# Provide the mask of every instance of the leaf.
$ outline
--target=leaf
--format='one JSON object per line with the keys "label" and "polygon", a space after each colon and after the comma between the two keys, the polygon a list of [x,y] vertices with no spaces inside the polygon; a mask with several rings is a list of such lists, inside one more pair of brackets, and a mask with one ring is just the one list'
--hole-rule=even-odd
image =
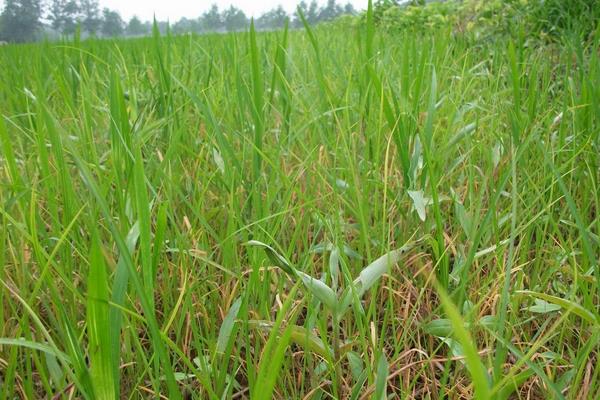
{"label": "leaf", "polygon": [[434,336],[446,338],[452,336],[452,322],[448,319],[438,319],[430,321],[422,326],[423,330],[427,333]]}
{"label": "leaf", "polygon": [[213,148],[213,159],[217,167],[222,174],[225,174],[225,164],[223,159],[220,153],[217,148]]}
{"label": "leaf", "polygon": [[359,292],[361,296],[385,273],[389,270],[390,267],[398,262],[403,251],[402,249],[392,251],[382,256],[361,271],[358,279],[354,283],[355,286],[360,285]]}
{"label": "leaf", "polygon": [[[538,376],[553,393],[555,398],[560,399],[564,399],[564,397],[553,380],[550,379],[539,365],[527,357],[516,347],[509,341],[497,335],[495,331],[491,329],[488,331],[495,339],[501,343],[514,354],[518,361],[522,361]],[[506,378],[497,383],[495,388],[501,392],[506,386],[503,382],[507,380]]]}
{"label": "leaf", "polygon": [[358,260],[362,259],[362,256],[354,250],[347,245],[344,245],[343,248],[344,254],[348,257],[354,259],[358,259]]}
{"label": "leaf", "polygon": [[492,155],[492,162],[495,169],[499,165],[502,155],[503,151],[503,147],[501,143],[497,142],[494,146],[491,151]]}
{"label": "leaf", "polygon": [[102,400],[117,399],[115,376],[112,369],[112,354],[113,344],[111,338],[109,295],[106,267],[100,248],[99,240],[96,232],[94,232],[90,254],[90,270],[88,279],[87,322],[91,376],[96,398]]}
{"label": "leaf", "polygon": [[503,400],[507,399],[525,383],[531,376],[535,374],[535,371],[529,368],[522,371],[517,374],[510,379],[498,392],[495,397],[499,400]]}
{"label": "leaf", "polygon": [[42,343],[30,341],[23,338],[0,338],[0,345],[15,346],[27,348],[32,350],[36,350],[53,356],[68,364],[71,363],[70,357],[66,354],[58,350],[52,346]]}
{"label": "leaf", "polygon": [[266,253],[268,257],[274,265],[279,267],[294,278],[297,274],[296,271],[287,260],[276,251],[270,246],[262,242],[254,240],[246,242],[246,245],[255,247],[259,247],[263,249]]}
{"label": "leaf", "polygon": [[[326,347],[322,340],[314,333],[304,327],[295,325],[291,329],[291,341],[307,350],[317,354],[325,358],[330,358],[332,354],[332,351]],[[274,327],[272,322],[260,320],[249,320],[248,325],[254,329],[260,329],[268,331],[272,331]]]}
{"label": "leaf", "polygon": [[294,278],[299,277],[306,288],[332,311],[336,310],[337,304],[337,300],[335,292],[323,282],[308,275],[300,271],[295,270],[287,260],[273,249],[271,246],[259,241],[252,240],[246,243],[246,244],[250,246],[260,247],[264,249],[271,262],[283,269],[283,270]]}
{"label": "leaf", "polygon": [[361,357],[355,352],[349,351],[347,354],[347,356],[350,367],[351,372],[354,379],[356,382],[360,378],[364,370],[364,365]]}
{"label": "leaf", "polygon": [[462,228],[465,235],[468,239],[472,239],[471,236],[472,219],[470,215],[466,211],[464,205],[457,200],[459,199],[455,199],[454,203],[455,207],[455,214]]}
{"label": "leaf", "polygon": [[52,354],[44,353],[45,356],[46,366],[47,367],[51,377],[55,384],[61,382],[64,376],[65,375],[58,362],[56,357]]}
{"label": "leaf", "polygon": [[[167,388],[169,397],[175,400],[183,398],[174,378],[172,366],[157,322],[155,313],[142,282],[138,274],[129,250],[121,232],[114,221],[106,198],[101,194],[101,190],[92,174],[87,166],[72,148],[71,155],[80,173],[85,184],[95,199],[98,207],[105,219],[109,231],[122,257],[123,262],[131,279],[139,298],[140,304],[143,310],[150,336],[150,343],[159,363],[163,367],[167,381]],[[117,354],[116,350],[119,346],[113,346],[113,355]],[[111,324],[111,332],[116,328]],[[205,386],[206,390],[210,392],[211,388]]]}
{"label": "leaf", "polygon": [[348,309],[354,298],[360,299],[368,289],[370,289],[383,274],[387,272],[390,266],[398,262],[402,253],[409,247],[407,246],[400,249],[391,251],[378,259],[362,270],[357,279],[344,290],[338,309],[338,318]]}
{"label": "leaf", "polygon": [[348,189],[350,186],[345,180],[337,178],[335,182],[336,182],[336,185],[339,189],[344,190]]}
{"label": "leaf", "polygon": [[[188,379],[192,379],[196,378],[196,375],[179,372],[174,372],[174,379],[178,382],[180,382]],[[160,382],[161,381],[165,381],[167,379],[165,375],[159,377]]]}
{"label": "leaf", "polygon": [[453,357],[458,357],[463,364],[465,355],[462,345],[458,341],[448,337],[445,337],[440,340],[447,345],[451,352]]}
{"label": "leaf", "polygon": [[596,326],[600,325],[600,316],[585,308],[580,305],[569,300],[547,294],[530,291],[524,290],[526,291],[517,291],[517,293],[529,295],[546,301],[555,305],[560,306],[566,310],[574,313],[583,319]]}
{"label": "leaf", "polygon": [[336,290],[339,280],[339,271],[340,255],[339,248],[335,247],[332,251],[330,255],[329,262],[329,271],[331,275],[332,287],[333,290]]}
{"label": "leaf", "polygon": [[479,325],[485,328],[493,329],[493,328],[497,327],[498,322],[497,321],[497,317],[494,315],[487,315],[482,317],[481,317],[479,321],[478,322]]}
{"label": "leaf", "polygon": [[[267,342],[261,356],[256,379],[250,398],[261,400],[269,400],[273,398],[272,394],[284,359],[284,354],[292,337],[293,329],[299,312],[294,313],[288,320],[286,317],[294,302],[295,296],[298,285],[295,285],[289,295],[282,307],[278,312],[277,318],[271,329]],[[287,327],[282,328],[285,319],[287,323]]]}
{"label": "leaf", "polygon": [[335,311],[337,306],[337,300],[335,292],[327,285],[323,282],[308,275],[302,272],[298,271],[297,274],[301,279],[305,287],[316,297],[327,306],[330,311]]}
{"label": "leaf", "polygon": [[540,299],[535,299],[535,305],[527,307],[525,309],[531,312],[544,314],[554,312],[559,310],[563,308],[559,305],[553,304]]}
{"label": "leaf", "polygon": [[332,352],[323,342],[318,336],[307,329],[303,327],[296,325],[291,328],[291,340],[298,345],[302,346],[315,353],[325,358],[329,358],[332,356]]}
{"label": "leaf", "polygon": [[233,304],[230,308],[220,328],[218,337],[217,342],[216,351],[221,354],[225,353],[227,347],[230,342],[233,329],[235,324],[235,320],[238,314],[241,304],[241,298],[238,298]]}
{"label": "leaf", "polygon": [[140,233],[139,242],[139,250],[141,261],[142,276],[145,292],[152,308],[154,305],[154,286],[156,277],[153,273],[151,243],[151,217],[150,208],[151,208],[146,186],[146,178],[144,170],[143,159],[140,146],[135,146],[135,154],[133,187],[135,192],[135,198],[137,209],[137,220],[139,224]]}
{"label": "leaf", "polygon": [[413,201],[413,206],[422,222],[426,220],[426,205],[427,201],[424,196],[424,192],[422,190],[416,191],[410,191],[409,189],[408,193]]}
{"label": "leaf", "polygon": [[379,358],[377,368],[377,372],[375,384],[375,392],[374,399],[379,400],[385,400],[387,397],[387,378],[389,374],[389,367],[388,362],[384,354],[382,353]]}
{"label": "leaf", "polygon": [[[441,338],[451,337],[453,333],[453,325],[451,319],[436,319],[422,325],[422,329],[427,333]],[[492,328],[497,326],[497,320],[496,316],[491,315],[487,315],[482,317],[477,321],[477,325],[484,327]],[[464,326],[465,329],[470,329],[471,324],[465,321]]]}
{"label": "leaf", "polygon": [[474,122],[465,126],[458,131],[449,141],[447,145],[447,149],[455,145],[463,139],[464,137],[469,135],[475,131],[478,125]]}
{"label": "leaf", "polygon": [[[478,353],[475,343],[472,338],[467,329],[465,329],[464,322],[458,311],[458,310],[442,287],[438,287],[438,292],[442,305],[452,324],[454,334],[458,342],[461,346],[460,353],[464,354],[465,360],[465,364],[471,376],[474,385],[475,395],[476,398],[485,399],[491,398],[489,383],[489,377],[486,369]],[[450,347],[453,352],[458,352],[459,348],[452,343],[446,342]]]}

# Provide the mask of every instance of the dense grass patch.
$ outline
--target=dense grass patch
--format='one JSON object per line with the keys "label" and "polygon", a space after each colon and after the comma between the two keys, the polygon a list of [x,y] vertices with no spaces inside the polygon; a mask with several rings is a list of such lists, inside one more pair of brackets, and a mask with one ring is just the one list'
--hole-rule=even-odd
{"label": "dense grass patch", "polygon": [[367,29],[321,28],[307,31],[168,37],[128,40],[51,43],[0,48],[0,398],[18,398],[170,398],[384,398],[386,394],[404,398],[593,398],[600,390],[599,348],[600,160],[600,61],[597,36],[586,44],[567,38],[553,45],[500,37],[490,40],[440,29],[424,34],[376,33],[369,13]]}

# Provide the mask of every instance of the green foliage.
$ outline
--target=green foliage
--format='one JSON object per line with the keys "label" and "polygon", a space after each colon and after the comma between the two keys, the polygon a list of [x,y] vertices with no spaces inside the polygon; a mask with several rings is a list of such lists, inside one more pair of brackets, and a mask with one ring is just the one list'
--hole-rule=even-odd
{"label": "green foliage", "polygon": [[139,36],[144,35],[149,33],[149,27],[143,23],[142,22],[137,16],[133,16],[130,20],[127,25],[126,31],[128,35],[133,36]]}
{"label": "green foliage", "polygon": [[256,28],[261,29],[280,29],[284,27],[285,23],[289,20],[289,16],[282,6],[278,6],[278,7],[266,12],[256,19]]}
{"label": "green foliage", "polygon": [[229,8],[223,11],[222,19],[225,29],[229,32],[244,30],[248,25],[248,19],[243,11],[231,5]]}
{"label": "green foliage", "polygon": [[53,28],[64,34],[69,35],[73,34],[76,30],[78,17],[81,10],[79,4],[74,0],[53,0],[50,6],[48,18],[51,22]]}
{"label": "green foliage", "polygon": [[567,1],[555,0],[534,1],[530,0],[528,3],[529,22],[534,31],[540,31],[552,36],[560,36],[565,32],[575,32],[586,38],[590,34],[598,27],[598,21],[600,21],[600,5],[597,0],[571,0]]}
{"label": "green foliage", "polygon": [[80,0],[79,5],[81,12],[81,24],[84,31],[91,35],[95,35],[100,29],[101,25],[101,21],[99,5],[98,0]]}
{"label": "green foliage", "polygon": [[[0,55],[0,398],[179,398],[204,399],[280,398],[284,399],[439,398],[589,398],[600,392],[599,354],[600,254],[599,98],[600,60],[597,34],[585,38],[568,26],[564,36],[528,34],[526,15],[516,13],[506,21],[497,21],[490,1],[468,19],[426,30],[416,27],[390,31],[375,26],[375,10],[370,6],[365,18],[310,25],[306,14],[302,30],[161,36],[167,25],[156,22],[152,37],[1,46]],[[402,256],[396,251],[405,243],[415,243]]]}
{"label": "green foliage", "polygon": [[596,0],[575,0],[571,1],[555,0],[481,0],[414,2],[398,5],[392,0],[382,0],[375,4],[375,20],[385,30],[399,32],[409,30],[424,31],[446,27],[451,27],[457,32],[473,32],[479,36],[517,34],[522,29],[530,35],[534,33],[541,38],[549,37],[559,37],[566,32],[574,32],[586,38],[595,30],[600,19],[600,9]]}
{"label": "green foliage", "polygon": [[5,0],[4,7],[0,16],[0,40],[14,42],[22,42],[33,41],[37,36],[41,24],[40,19],[42,15],[42,4],[40,0]]}
{"label": "green foliage", "polygon": [[107,8],[104,8],[102,14],[102,24],[101,28],[102,34],[108,37],[113,37],[118,36],[123,34],[125,26],[124,22],[118,13]]}
{"label": "green foliage", "polygon": [[375,18],[383,28],[392,31],[416,30],[425,31],[432,29],[437,29],[447,26],[451,26],[456,22],[458,8],[456,3],[451,2],[435,2],[429,3],[425,6],[415,5],[386,7],[382,10],[375,9],[375,15],[380,14],[379,18]]}

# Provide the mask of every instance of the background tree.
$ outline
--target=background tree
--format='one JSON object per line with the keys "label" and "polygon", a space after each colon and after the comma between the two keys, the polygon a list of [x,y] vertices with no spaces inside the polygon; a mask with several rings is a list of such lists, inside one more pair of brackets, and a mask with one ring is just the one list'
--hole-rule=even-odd
{"label": "background tree", "polygon": [[146,28],[146,27],[143,23],[138,17],[134,15],[130,20],[128,23],[126,30],[127,35],[134,36],[140,36],[148,33],[149,32]]}
{"label": "background tree", "polygon": [[257,28],[262,29],[275,29],[283,27],[286,21],[290,19],[287,13],[280,4],[279,6],[267,12],[262,15],[256,20],[256,24]]}
{"label": "background tree", "polygon": [[57,29],[55,30],[62,31],[62,18],[63,20],[62,13],[64,0],[52,0],[49,10],[48,19],[52,28]]}
{"label": "background tree", "polygon": [[225,29],[229,32],[239,31],[245,29],[248,24],[248,19],[243,11],[231,5],[228,9],[224,10],[222,15],[222,19]]}
{"label": "background tree", "polygon": [[82,28],[91,35],[95,35],[99,30],[102,22],[100,16],[98,1],[96,0],[80,0],[79,7],[80,7],[81,15],[82,21],[81,19]]}
{"label": "background tree", "polygon": [[341,7],[337,4],[335,0],[328,0],[325,6],[319,10],[318,22],[325,21],[330,21],[340,16],[343,11]]}
{"label": "background tree", "polygon": [[306,18],[307,22],[310,24],[315,24],[320,21],[319,20],[319,8],[318,3],[314,0],[310,2],[310,4],[307,11]]}
{"label": "background tree", "polygon": [[180,34],[194,32],[200,32],[201,30],[199,19],[190,19],[183,17],[172,26],[172,32],[176,34]]}
{"label": "background tree", "polygon": [[111,10],[107,8],[104,8],[103,11],[102,30],[102,34],[109,37],[113,37],[118,36],[123,34],[124,28],[124,23],[121,17],[118,12]]}
{"label": "background tree", "polygon": [[50,7],[48,18],[51,22],[52,27],[61,33],[69,35],[75,32],[78,22],[80,9],[78,3],[74,0],[53,0]]}
{"label": "background tree", "polygon": [[0,40],[15,42],[24,42],[34,40],[40,26],[40,20],[42,9],[40,0],[5,0],[5,5],[0,18]]}
{"label": "background tree", "polygon": [[357,14],[356,10],[353,5],[349,2],[344,6],[344,8],[343,13],[346,15],[355,15]]}
{"label": "background tree", "polygon": [[209,10],[204,13],[201,17],[201,23],[203,31],[214,32],[219,31],[223,26],[220,12],[218,6],[214,3]]}
{"label": "background tree", "polygon": [[64,11],[63,28],[63,33],[69,35],[74,34],[76,30],[80,20],[80,11],[79,4],[74,0],[69,0],[65,5]]}

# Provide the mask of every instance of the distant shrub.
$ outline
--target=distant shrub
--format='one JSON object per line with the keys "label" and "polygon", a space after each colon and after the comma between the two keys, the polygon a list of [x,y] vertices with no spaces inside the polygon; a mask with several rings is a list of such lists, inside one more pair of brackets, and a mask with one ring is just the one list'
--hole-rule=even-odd
{"label": "distant shrub", "polygon": [[534,35],[544,38],[556,38],[565,32],[572,32],[587,37],[595,30],[600,19],[600,0],[456,0],[424,2],[412,2],[408,4],[399,4],[392,0],[385,0],[374,3],[374,18],[377,25],[388,31],[424,30],[441,27],[451,27],[458,32],[472,32],[478,35],[513,34],[522,29],[530,35]]}
{"label": "distant shrub", "polygon": [[458,17],[458,3],[454,2],[436,2],[423,5],[415,5],[388,7],[381,15],[380,25],[388,30],[423,30],[456,24]]}

